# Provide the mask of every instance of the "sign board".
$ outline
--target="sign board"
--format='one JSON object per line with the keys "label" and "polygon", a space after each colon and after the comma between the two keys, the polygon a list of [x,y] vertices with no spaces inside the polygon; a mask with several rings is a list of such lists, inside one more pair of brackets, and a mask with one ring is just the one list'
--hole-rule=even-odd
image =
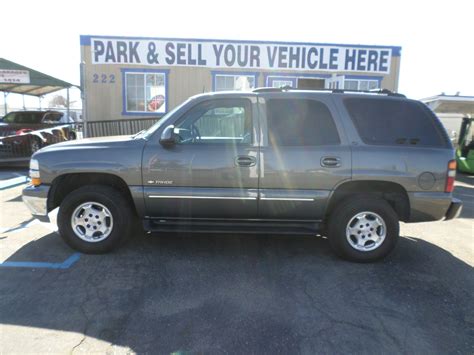
{"label": "sign board", "polygon": [[183,40],[115,38],[108,38],[92,37],[90,42],[91,48],[91,63],[96,64],[125,64],[153,66],[189,66],[196,67],[254,69],[296,71],[343,72],[376,73],[389,74],[392,51],[392,47],[366,46],[356,46],[319,44],[277,43],[221,41],[213,40]]}
{"label": "sign board", "polygon": [[30,84],[30,74],[28,70],[18,70],[0,69],[0,83],[26,84]]}

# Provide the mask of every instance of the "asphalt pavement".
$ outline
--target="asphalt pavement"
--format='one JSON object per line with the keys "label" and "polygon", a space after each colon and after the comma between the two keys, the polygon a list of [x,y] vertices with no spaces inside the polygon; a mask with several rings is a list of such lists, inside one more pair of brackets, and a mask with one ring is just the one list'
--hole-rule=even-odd
{"label": "asphalt pavement", "polygon": [[0,254],[0,353],[113,353],[168,354],[172,353],[239,354],[391,353],[474,354],[474,222],[474,178],[463,175],[458,178],[455,195],[465,201],[462,217],[454,221],[401,225],[401,239],[394,252],[384,261],[371,264],[356,264],[340,260],[333,255],[326,239],[317,237],[212,235],[137,235],[119,250],[107,255],[81,255],[68,247],[58,238],[55,225],[34,221],[21,201],[22,184],[1,189]]}

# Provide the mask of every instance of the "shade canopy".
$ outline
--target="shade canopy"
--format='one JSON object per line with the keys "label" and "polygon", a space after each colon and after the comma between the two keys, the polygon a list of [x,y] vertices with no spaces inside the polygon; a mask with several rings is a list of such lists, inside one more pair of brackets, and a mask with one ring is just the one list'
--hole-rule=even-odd
{"label": "shade canopy", "polygon": [[439,95],[423,99],[421,101],[428,105],[434,112],[439,113],[454,113],[474,116],[474,96],[447,95]]}
{"label": "shade canopy", "polygon": [[32,69],[10,61],[2,58],[0,58],[0,91],[35,96],[42,96],[59,90],[73,87],[74,85]]}

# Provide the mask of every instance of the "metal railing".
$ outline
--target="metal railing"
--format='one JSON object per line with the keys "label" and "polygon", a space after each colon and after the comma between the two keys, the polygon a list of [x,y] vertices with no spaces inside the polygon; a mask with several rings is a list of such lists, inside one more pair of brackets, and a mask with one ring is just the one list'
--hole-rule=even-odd
{"label": "metal railing", "polygon": [[16,161],[27,161],[35,151],[45,146],[61,142],[89,137],[96,137],[120,135],[132,135],[142,130],[147,129],[160,119],[160,117],[152,117],[154,118],[132,119],[124,119],[109,121],[97,121],[82,123],[52,125],[48,127],[17,134],[13,128],[11,132],[0,132],[0,164],[3,165]]}
{"label": "metal railing", "polygon": [[85,136],[90,137],[100,137],[104,136],[125,135],[131,135],[141,131],[149,128],[161,118],[159,117],[154,117],[152,118],[128,119],[113,120],[103,121],[90,121],[84,124],[86,125]]}
{"label": "metal railing", "polygon": [[43,147],[53,144],[66,141],[78,139],[82,137],[82,124],[60,124],[58,125],[53,125],[36,130],[31,130],[23,132],[2,132],[2,137],[0,137],[0,163],[2,164],[17,161],[27,161],[32,154]]}

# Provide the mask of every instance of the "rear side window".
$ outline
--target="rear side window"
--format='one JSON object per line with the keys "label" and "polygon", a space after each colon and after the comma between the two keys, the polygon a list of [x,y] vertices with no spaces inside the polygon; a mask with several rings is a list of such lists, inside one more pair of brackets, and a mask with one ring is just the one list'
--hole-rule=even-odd
{"label": "rear side window", "polygon": [[4,122],[9,123],[10,123],[33,124],[42,122],[41,121],[42,115],[42,113],[28,112],[13,112],[9,114],[4,118]]}
{"label": "rear side window", "polygon": [[402,145],[425,146],[445,146],[446,142],[436,124],[436,118],[432,112],[422,104],[417,102],[405,100],[377,99],[363,98],[349,98],[344,100],[345,105],[354,123],[361,138],[366,144],[379,145]]}
{"label": "rear side window", "polygon": [[314,146],[339,144],[340,140],[336,126],[329,110],[326,105],[319,101],[307,99],[269,99],[267,102],[267,113],[268,137],[270,145],[287,146]]}

